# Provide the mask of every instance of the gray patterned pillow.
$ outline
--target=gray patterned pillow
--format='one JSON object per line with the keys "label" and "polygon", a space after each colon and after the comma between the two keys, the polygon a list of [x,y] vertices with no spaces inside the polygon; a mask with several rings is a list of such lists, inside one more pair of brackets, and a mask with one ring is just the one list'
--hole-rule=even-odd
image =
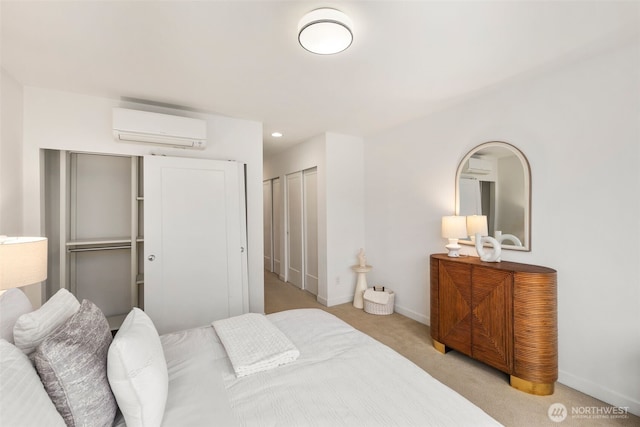
{"label": "gray patterned pillow", "polygon": [[47,337],[37,349],[35,355],[35,365],[49,396],[69,427],[82,426],[112,426],[117,406],[107,379],[107,354],[112,338],[108,322],[100,309],[88,300],[83,300],[79,310],[70,319]]}

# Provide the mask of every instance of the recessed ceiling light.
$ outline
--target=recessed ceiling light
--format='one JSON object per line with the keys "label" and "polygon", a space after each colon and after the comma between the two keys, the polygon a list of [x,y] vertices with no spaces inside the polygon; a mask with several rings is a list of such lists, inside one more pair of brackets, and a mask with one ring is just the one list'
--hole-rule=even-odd
{"label": "recessed ceiling light", "polygon": [[342,12],[338,10],[330,8],[321,8],[312,11],[303,16],[298,25],[298,40],[302,47],[313,53],[327,55],[342,52],[350,46],[353,40],[353,35],[352,31],[353,25],[349,17]]}
{"label": "recessed ceiling light", "polygon": [[273,132],[271,135],[272,137],[279,138],[283,136],[284,135],[280,132]]}

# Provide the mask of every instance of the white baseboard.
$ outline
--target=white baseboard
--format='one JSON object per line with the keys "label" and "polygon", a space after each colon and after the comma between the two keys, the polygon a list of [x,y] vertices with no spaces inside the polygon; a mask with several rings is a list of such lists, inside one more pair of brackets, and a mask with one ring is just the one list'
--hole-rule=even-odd
{"label": "white baseboard", "polygon": [[397,305],[394,306],[394,311],[404,316],[419,322],[426,325],[429,325],[429,320],[426,315],[408,309]]}
{"label": "white baseboard", "polygon": [[[397,305],[394,306],[394,311],[402,315],[426,325],[429,325],[429,321],[428,317],[424,315]],[[350,296],[345,296],[332,299],[329,301],[325,298],[319,297],[318,295],[317,300],[322,305],[329,307],[346,303],[352,303],[354,299]]]}
{"label": "white baseboard", "polygon": [[319,299],[317,300],[328,307],[329,307],[346,303],[350,303],[353,302],[353,295],[347,295],[345,296],[333,298],[330,300],[326,301],[326,304],[322,302]]}
{"label": "white baseboard", "polygon": [[611,405],[621,408],[627,408],[628,412],[635,415],[640,416],[640,401],[628,396],[624,396],[617,392],[594,382],[572,374],[560,369],[558,382],[603,401]]}

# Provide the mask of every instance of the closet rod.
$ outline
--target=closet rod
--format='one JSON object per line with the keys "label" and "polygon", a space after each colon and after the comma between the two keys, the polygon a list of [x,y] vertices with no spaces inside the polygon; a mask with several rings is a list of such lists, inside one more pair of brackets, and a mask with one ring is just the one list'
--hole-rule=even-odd
{"label": "closet rod", "polygon": [[106,250],[127,249],[131,249],[131,245],[126,245],[122,246],[107,246],[99,247],[83,248],[67,249],[67,252],[80,252],[95,251]]}

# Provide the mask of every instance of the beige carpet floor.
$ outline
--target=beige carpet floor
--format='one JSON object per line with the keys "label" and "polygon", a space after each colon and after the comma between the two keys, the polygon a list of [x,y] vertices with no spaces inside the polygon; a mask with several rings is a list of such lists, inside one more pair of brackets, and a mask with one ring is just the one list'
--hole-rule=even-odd
{"label": "beige carpet floor", "polygon": [[[621,414],[618,419],[604,413],[610,405],[556,382],[555,393],[550,396],[533,396],[510,387],[508,375],[451,350],[444,355],[433,348],[428,326],[396,313],[384,316],[372,315],[355,308],[349,303],[331,307],[326,307],[318,303],[314,295],[279,280],[275,274],[265,272],[265,313],[271,313],[296,308],[319,308],[330,312],[356,328],[392,348],[419,366],[440,381],[467,398],[505,426],[521,427],[536,426],[640,426],[640,418],[631,414]],[[548,415],[550,405],[562,403],[567,408],[567,417],[561,422],[553,422]],[[585,414],[589,410],[592,414]]]}

